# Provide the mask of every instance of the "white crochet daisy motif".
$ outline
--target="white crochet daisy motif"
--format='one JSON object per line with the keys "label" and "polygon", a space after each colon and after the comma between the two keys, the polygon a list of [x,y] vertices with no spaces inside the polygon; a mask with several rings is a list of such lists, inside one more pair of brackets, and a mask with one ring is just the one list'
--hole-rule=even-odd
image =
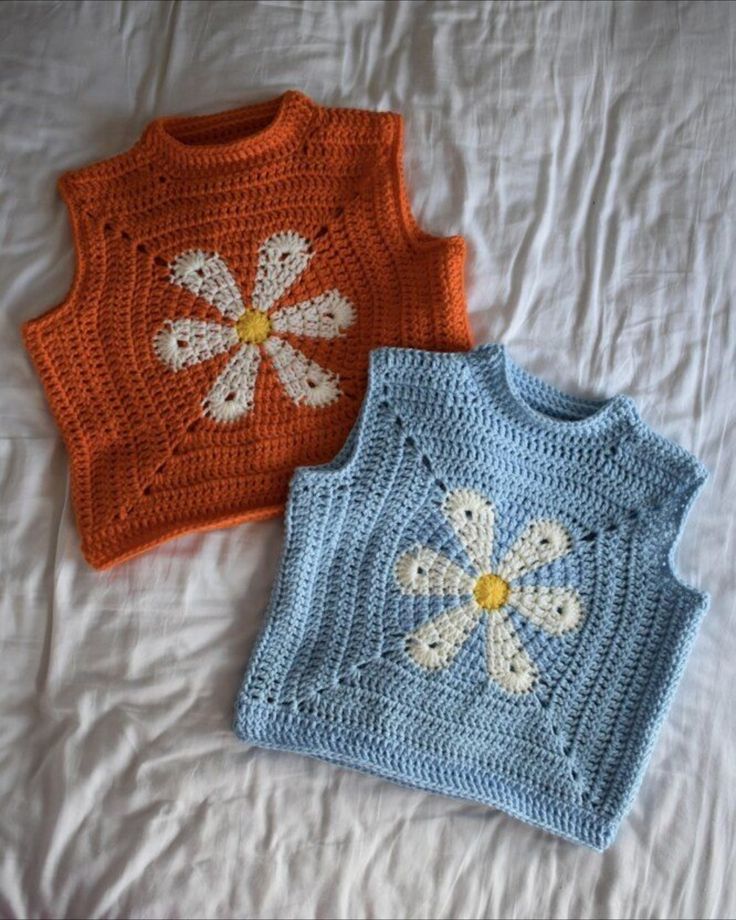
{"label": "white crochet daisy motif", "polygon": [[585,616],[578,592],[569,587],[524,586],[518,583],[524,576],[568,554],[572,548],[572,539],[563,525],[553,520],[539,520],[529,524],[497,566],[492,566],[495,514],[495,507],[484,495],[464,489],[450,492],[442,503],[442,511],[473,566],[469,573],[437,551],[422,545],[402,554],[395,563],[394,575],[403,594],[418,596],[457,597],[462,604],[426,622],[405,637],[406,651],[416,664],[429,671],[448,668],[482,619],[486,620],[486,666],[489,677],[508,693],[521,694],[531,691],[539,676],[538,669],[527,653],[509,616],[510,608],[550,635],[559,636],[577,629]]}
{"label": "white crochet daisy motif", "polygon": [[355,312],[351,303],[335,288],[316,297],[272,311],[274,306],[305,271],[313,255],[308,240],[291,230],[272,235],[259,248],[256,276],[249,302],[245,303],[237,283],[224,260],[216,253],[192,250],[181,253],[171,263],[170,281],[203,299],[221,313],[224,322],[210,322],[192,318],[167,320],[154,337],[153,346],[158,358],[173,371],[180,371],[237,348],[203,400],[203,414],[218,422],[229,423],[245,418],[253,410],[256,381],[262,357],[270,361],[286,393],[295,403],[317,408],[329,405],[341,396],[337,374],[323,368],[289,343],[283,336],[288,333],[297,337],[335,339],[354,322]]}

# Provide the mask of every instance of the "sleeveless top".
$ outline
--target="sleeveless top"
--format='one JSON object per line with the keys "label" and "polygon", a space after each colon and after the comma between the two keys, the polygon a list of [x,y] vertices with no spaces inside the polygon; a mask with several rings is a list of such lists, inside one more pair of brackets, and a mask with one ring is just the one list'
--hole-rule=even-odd
{"label": "sleeveless top", "polygon": [[597,402],[566,396],[516,367],[501,346],[483,346],[467,354],[432,354],[400,349],[380,349],[372,356],[369,389],[361,415],[342,452],[328,465],[296,471],[287,508],[285,549],[265,626],[254,650],[236,705],[235,732],[253,744],[302,752],[425,789],[484,802],[565,837],[601,850],[609,844],[634,794],[707,602],[707,596],[683,584],[673,570],[675,547],[688,508],[705,479],[705,469],[689,454],[644,424],[628,396]]}
{"label": "sleeveless top", "polygon": [[281,511],[292,471],[297,465],[321,463],[336,455],[355,421],[365,388],[369,352],[374,346],[406,344],[437,351],[470,348],[463,289],[464,241],[459,237],[437,238],[420,231],[410,212],[402,175],[402,122],[398,115],[321,107],[293,90],[272,101],[212,116],[156,119],[128,153],[63,176],[58,186],[71,214],[78,266],[69,294],[59,306],[24,327],[24,337],[70,454],[72,496],[85,557],[96,567],[106,567],[183,532],[269,516]]}

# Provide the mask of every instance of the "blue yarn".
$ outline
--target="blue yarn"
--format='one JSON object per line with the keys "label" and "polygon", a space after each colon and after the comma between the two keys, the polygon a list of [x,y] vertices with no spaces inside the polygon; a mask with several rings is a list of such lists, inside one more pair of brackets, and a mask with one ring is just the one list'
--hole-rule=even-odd
{"label": "blue yarn", "polygon": [[380,349],[371,355],[368,392],[357,424],[339,455],[328,465],[296,470],[287,507],[285,549],[265,624],[249,663],[236,705],[234,731],[250,743],[308,754],[417,787],[486,803],[562,836],[602,850],[609,845],[633,798],[707,604],[707,596],[683,584],[674,572],[674,553],[688,509],[707,475],[692,455],[648,428],[627,396],[597,402],[564,395],[515,366],[502,346],[490,344],[465,354],[436,354],[403,349]]}

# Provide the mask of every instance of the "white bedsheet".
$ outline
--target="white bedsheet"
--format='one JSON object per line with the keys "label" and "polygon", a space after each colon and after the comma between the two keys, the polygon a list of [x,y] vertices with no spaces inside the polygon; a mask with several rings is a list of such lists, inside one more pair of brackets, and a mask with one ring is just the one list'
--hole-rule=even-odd
{"label": "white bedsheet", "polygon": [[[0,3],[0,662],[0,916],[128,917],[727,917],[736,914],[736,662],[734,498],[736,494],[736,314],[736,5],[727,3],[284,3]],[[407,789],[297,756],[247,749],[229,733],[233,697],[267,602],[283,535],[278,520],[180,539],[106,574],[95,573],[82,561],[69,504],[66,455],[19,337],[19,324],[61,299],[73,275],[73,258],[66,214],[53,185],[60,172],[124,150],[156,114],[213,111],[274,96],[293,86],[323,103],[401,110],[407,119],[407,172],[413,206],[423,225],[436,233],[462,232],[469,241],[468,300],[477,341],[504,340],[517,361],[564,389],[587,394],[631,393],[650,424],[695,452],[713,473],[693,512],[678,556],[683,577],[712,593],[712,605],[638,799],[613,848],[602,856],[546,835],[492,810]]]}

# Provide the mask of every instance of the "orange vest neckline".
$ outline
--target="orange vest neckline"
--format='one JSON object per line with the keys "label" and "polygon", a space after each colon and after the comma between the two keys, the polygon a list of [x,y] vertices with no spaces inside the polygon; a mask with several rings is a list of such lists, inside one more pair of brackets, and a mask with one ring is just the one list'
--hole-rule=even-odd
{"label": "orange vest neckline", "polygon": [[[290,90],[278,97],[259,104],[244,106],[224,112],[200,116],[164,116],[153,120],[144,133],[143,142],[176,165],[185,166],[243,163],[273,151],[282,150],[299,143],[320,108],[308,97],[299,91]],[[244,122],[249,125],[262,119],[266,121],[262,127],[243,137],[220,143],[187,143],[187,140],[208,131],[220,132],[235,129]]]}
{"label": "orange vest neckline", "polygon": [[421,231],[410,210],[403,174],[403,123],[395,113],[323,107],[295,90],[271,100],[212,115],[156,118],[129,152],[64,175],[58,183],[71,219],[78,266],[69,293],[59,305],[23,326],[23,335],[70,455],[72,498],[85,557],[95,568],[109,567],[177,535],[276,515],[283,509],[290,477],[295,467],[329,462],[343,444],[357,417],[366,385],[369,352],[380,345],[447,351],[465,350],[472,346],[463,291],[464,241],[459,237],[440,238]]}

